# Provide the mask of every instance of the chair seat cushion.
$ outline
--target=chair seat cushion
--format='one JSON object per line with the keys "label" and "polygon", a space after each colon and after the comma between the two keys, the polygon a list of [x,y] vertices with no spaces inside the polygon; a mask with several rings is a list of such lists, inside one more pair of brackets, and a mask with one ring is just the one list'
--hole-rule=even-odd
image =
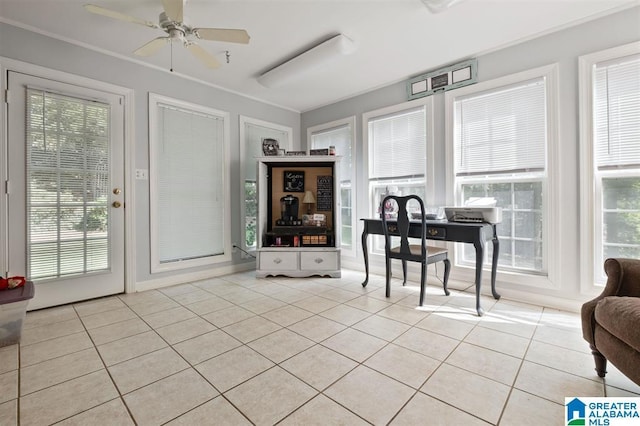
{"label": "chair seat cushion", "polygon": [[604,298],[597,303],[595,310],[595,319],[598,324],[610,333],[636,350],[640,353],[640,298],[634,297],[626,297],[610,296]]}
{"label": "chair seat cushion", "polygon": [[[431,246],[427,245],[427,256],[430,257],[444,253],[446,253],[449,251],[445,248]],[[409,247],[412,255],[421,256],[421,249],[422,251],[421,245],[410,245]],[[400,253],[400,246],[391,249],[391,253]]]}

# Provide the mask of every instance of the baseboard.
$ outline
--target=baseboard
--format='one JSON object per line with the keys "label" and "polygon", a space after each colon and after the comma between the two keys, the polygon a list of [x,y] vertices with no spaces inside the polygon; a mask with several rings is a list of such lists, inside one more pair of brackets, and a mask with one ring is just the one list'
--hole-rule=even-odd
{"label": "baseboard", "polygon": [[[496,285],[498,293],[501,295],[501,300],[510,300],[516,302],[523,303],[572,312],[580,312],[583,301],[564,298],[557,294],[544,294],[536,291],[536,293],[524,290],[514,289],[512,284],[501,285],[498,281]],[[466,290],[468,293],[475,294],[475,288],[472,283],[465,281],[460,281],[450,276],[448,286],[450,289],[459,291]],[[357,271],[363,271],[363,264],[362,260],[354,259],[346,259],[342,258],[342,264],[345,269],[351,269]],[[384,264],[369,261],[369,273],[384,276],[386,272]],[[442,286],[441,282],[436,277],[433,272],[434,270],[431,264],[428,269],[427,280],[427,284],[437,286]],[[408,280],[418,283],[420,278],[418,268],[409,265],[408,272]],[[491,297],[491,288],[485,274],[481,291],[483,295]],[[401,277],[402,273],[400,263],[396,262],[392,267],[392,275],[396,277]],[[442,278],[444,268],[438,268],[438,277]]]}
{"label": "baseboard", "polygon": [[244,263],[225,266],[212,269],[189,273],[176,275],[150,280],[136,282],[134,292],[140,292],[150,290],[207,279],[218,277],[235,273],[244,272],[250,270],[255,270],[255,263],[253,262]]}

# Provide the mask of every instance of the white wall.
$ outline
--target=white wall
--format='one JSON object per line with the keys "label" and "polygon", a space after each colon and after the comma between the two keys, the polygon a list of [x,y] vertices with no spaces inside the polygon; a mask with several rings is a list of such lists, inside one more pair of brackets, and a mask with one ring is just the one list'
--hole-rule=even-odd
{"label": "white wall", "polygon": [[[557,62],[559,69],[559,153],[562,166],[560,174],[560,193],[562,216],[558,218],[562,255],[560,275],[556,289],[542,289],[528,284],[525,277],[518,286],[498,282],[498,289],[506,297],[565,308],[576,309],[589,295],[580,294],[579,272],[581,267],[591,267],[579,264],[580,237],[579,232],[579,193],[578,86],[578,56],[640,40],[640,6],[492,52],[478,56],[478,83]],[[353,115],[357,117],[356,142],[357,192],[359,196],[356,206],[356,217],[368,216],[366,179],[363,169],[362,113],[380,108],[405,102],[407,98],[405,82],[401,82],[327,106],[303,113],[301,119],[303,146],[307,143],[304,130],[309,127]],[[445,203],[445,109],[443,93],[434,96],[435,156],[436,202]],[[424,52],[411,52],[411,54],[429,55],[427,43]],[[362,265],[361,247],[358,247],[358,263]],[[358,233],[363,232],[360,223]],[[377,259],[373,258],[374,267]]]}
{"label": "white wall", "polygon": [[[245,225],[240,219],[240,181],[239,115],[247,116],[293,128],[294,135],[300,135],[299,114],[191,80],[185,79],[165,71],[151,68],[122,59],[104,54],[6,24],[0,23],[0,66],[4,57],[132,89],[134,93],[135,162],[129,171],[134,173],[136,169],[149,169],[148,108],[148,93],[151,92],[229,112],[231,119],[231,147],[232,243],[240,245],[240,227]],[[187,273],[191,276],[215,275],[217,267],[221,271],[229,271],[247,261],[242,259],[239,253],[235,253],[232,262],[207,268],[198,268],[181,272],[150,274],[149,229],[149,181],[135,180],[135,216],[136,244],[134,256],[136,261],[135,279],[139,289],[180,282]],[[2,254],[4,250],[0,247],[0,267],[5,267]],[[4,151],[0,162],[5,163]]]}

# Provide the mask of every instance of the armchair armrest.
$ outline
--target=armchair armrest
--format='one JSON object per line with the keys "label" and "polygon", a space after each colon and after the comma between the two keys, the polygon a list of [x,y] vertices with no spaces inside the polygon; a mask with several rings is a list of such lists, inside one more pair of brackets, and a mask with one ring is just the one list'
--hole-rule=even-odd
{"label": "armchair armrest", "polygon": [[600,297],[613,296],[623,296],[640,297],[640,259],[607,259],[604,264],[604,268],[608,278],[606,286]]}
{"label": "armchair armrest", "polygon": [[582,327],[584,339],[593,344],[593,333],[594,311],[597,304],[601,299],[610,296],[621,296],[640,297],[640,259],[610,258],[604,262],[604,269],[608,278],[606,285],[601,294],[594,299],[583,304],[581,311]]}

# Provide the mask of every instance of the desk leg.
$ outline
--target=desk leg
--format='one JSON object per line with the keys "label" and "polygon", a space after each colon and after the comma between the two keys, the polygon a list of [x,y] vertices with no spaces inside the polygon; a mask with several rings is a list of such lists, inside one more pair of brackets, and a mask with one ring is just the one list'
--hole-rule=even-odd
{"label": "desk leg", "polygon": [[362,239],[362,245],[364,258],[365,272],[365,279],[362,283],[363,288],[364,287],[368,284],[369,274],[368,258],[367,241],[368,233],[366,229],[365,229],[362,234],[361,241]]}
{"label": "desk leg", "polygon": [[476,300],[476,309],[479,316],[483,316],[484,312],[481,306],[480,301],[481,289],[484,252],[484,242],[482,239],[474,244],[476,255],[476,271],[475,278]]}
{"label": "desk leg", "polygon": [[494,237],[492,241],[493,243],[492,269],[491,278],[491,289],[494,299],[498,300],[501,296],[497,292],[495,287],[497,271],[498,260],[499,254],[499,241],[497,237]]}

